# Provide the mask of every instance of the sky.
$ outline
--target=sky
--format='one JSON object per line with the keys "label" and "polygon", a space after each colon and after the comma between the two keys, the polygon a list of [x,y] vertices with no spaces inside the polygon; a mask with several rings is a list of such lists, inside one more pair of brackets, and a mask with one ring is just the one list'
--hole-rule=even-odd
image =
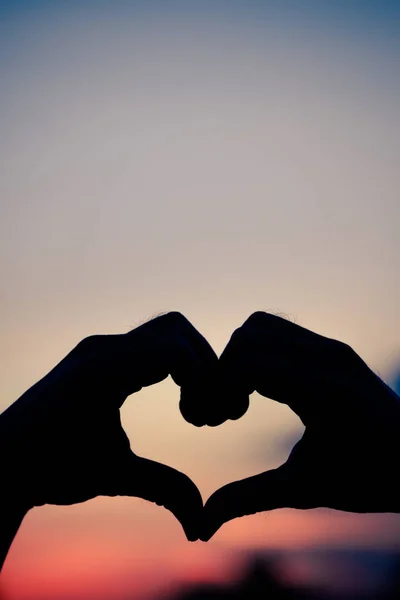
{"label": "sky", "polygon": [[[271,310],[319,333],[348,342],[384,380],[394,385],[400,365],[399,271],[400,261],[399,145],[400,113],[400,2],[344,2],[192,1],[5,2],[0,0],[0,270],[2,282],[0,301],[0,410],[4,410],[88,334],[123,332],[162,312],[179,309],[206,337],[219,354],[233,331],[255,310]],[[29,512],[10,551],[2,574],[4,600],[57,600],[155,598],[164,588],[181,582],[229,578],[242,554],[252,550],[286,550],[322,547],[399,548],[400,518],[394,515],[354,515],[330,511],[277,511],[227,523],[209,544],[188,544],[171,515],[157,507],[129,498],[100,498],[72,507],[46,506]],[[167,463],[190,475],[206,498],[222,484],[281,464],[303,431],[298,418],[286,407],[255,395],[245,417],[215,429],[196,429],[182,420],[178,409],[179,391],[170,380],[128,398],[122,409],[122,420],[135,452]]]}

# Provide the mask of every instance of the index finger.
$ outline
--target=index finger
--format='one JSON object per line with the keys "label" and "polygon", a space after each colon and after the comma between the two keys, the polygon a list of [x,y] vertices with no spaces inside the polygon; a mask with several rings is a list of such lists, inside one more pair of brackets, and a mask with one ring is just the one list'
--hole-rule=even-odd
{"label": "index finger", "polygon": [[217,356],[207,341],[181,313],[171,312],[147,322],[126,334],[107,336],[94,336],[102,339],[93,340],[91,351],[94,358],[93,362],[98,378],[118,396],[121,404],[126,397],[142,388],[160,382],[170,375],[176,384],[182,388],[181,411],[185,419],[197,425],[204,424],[200,418],[201,406],[212,385],[218,363]]}
{"label": "index finger", "polygon": [[220,367],[221,375],[229,384],[250,394],[255,391],[270,398],[289,405],[300,417],[304,423],[327,409],[320,401],[321,396],[335,399],[340,389],[342,393],[350,379],[364,363],[349,346],[341,342],[320,335],[280,317],[262,312],[257,312],[250,316],[242,326],[235,331],[220,358]]}
{"label": "index finger", "polygon": [[126,352],[139,361],[143,369],[141,377],[143,386],[153,384],[170,374],[177,385],[181,386],[197,380],[204,374],[215,369],[218,361],[217,356],[208,342],[190,322],[180,312],[170,312],[149,321],[126,334]]}

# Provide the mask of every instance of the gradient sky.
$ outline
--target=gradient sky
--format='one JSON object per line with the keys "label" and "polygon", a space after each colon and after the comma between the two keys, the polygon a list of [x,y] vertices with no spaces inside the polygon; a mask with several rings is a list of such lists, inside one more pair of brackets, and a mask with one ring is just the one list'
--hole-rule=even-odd
{"label": "gradient sky", "polygon": [[[323,334],[347,341],[389,383],[400,363],[399,273],[400,261],[399,143],[400,115],[400,2],[294,2],[242,1],[144,2],[42,2],[0,2],[0,271],[2,279],[0,326],[1,411],[58,362],[81,338],[93,333],[126,331],[151,316],[170,310],[181,310],[220,353],[233,331],[256,309],[271,310]],[[330,511],[279,511],[226,524],[210,544],[186,544],[179,526],[167,512],[135,499],[98,499],[70,508],[46,507],[30,511],[3,567],[3,593],[7,600],[64,600],[146,597],[177,581],[228,577],[240,553],[251,548],[279,549],[337,545],[393,547],[399,544],[399,516],[358,516]],[[177,409],[179,390],[169,381],[130,397],[121,412],[134,451],[182,469],[194,479],[205,498],[223,483],[281,464],[302,430],[299,422],[289,409],[255,395],[244,419],[215,429],[196,429],[183,421]]]}

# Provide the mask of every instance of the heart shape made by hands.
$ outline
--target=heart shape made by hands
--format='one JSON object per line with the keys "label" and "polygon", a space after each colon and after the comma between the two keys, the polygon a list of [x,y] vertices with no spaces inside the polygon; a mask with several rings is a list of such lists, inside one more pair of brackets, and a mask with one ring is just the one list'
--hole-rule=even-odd
{"label": "heart shape made by hands", "polygon": [[[72,504],[102,495],[123,495],[140,497],[167,507],[180,521],[189,540],[208,540],[225,521],[244,515],[281,507],[310,508],[322,506],[357,512],[397,512],[400,504],[394,473],[397,467],[400,406],[398,398],[367,366],[348,345],[322,336],[268,313],[256,312],[236,330],[219,359],[203,336],[180,313],[169,313],[146,323],[126,334],[94,336],[85,339],[48,374],[2,414],[0,424],[0,452],[10,458],[3,467],[2,476],[10,505],[19,506],[22,513],[32,507],[47,504]],[[120,408],[129,395],[165,379],[169,374],[181,389],[180,410],[185,419],[197,426],[216,426],[227,420],[240,418],[248,409],[250,393],[254,392],[286,404],[298,415],[306,428],[303,437],[294,447],[286,463],[278,468],[225,486],[214,493],[204,505],[196,485],[185,475],[174,469],[134,454],[121,424]]]}

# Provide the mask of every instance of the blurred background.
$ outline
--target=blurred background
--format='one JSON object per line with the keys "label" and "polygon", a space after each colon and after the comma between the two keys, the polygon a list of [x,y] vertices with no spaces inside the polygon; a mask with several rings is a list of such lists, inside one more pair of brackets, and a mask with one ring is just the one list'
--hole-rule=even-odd
{"label": "blurred background", "polygon": [[[400,3],[396,1],[216,0],[0,1],[0,270],[1,274],[0,355],[0,411],[6,408],[88,334],[126,331],[163,311],[180,310],[220,353],[234,330],[255,310],[269,310],[318,332],[348,342],[390,386],[400,388],[400,235],[399,169],[400,115]],[[72,507],[48,506],[30,511],[16,537],[2,572],[1,600],[155,600],[161,598],[393,598],[400,548],[400,515],[356,515],[323,509],[309,511],[279,510],[227,523],[208,544],[186,542],[180,526],[166,510],[131,498],[100,498]],[[246,416],[215,429],[196,429],[183,421],[178,410],[179,391],[170,380],[130,397],[122,409],[123,424],[136,452],[176,467],[191,476],[206,499],[218,486],[281,464],[303,431],[298,418],[286,407],[254,395]]]}

